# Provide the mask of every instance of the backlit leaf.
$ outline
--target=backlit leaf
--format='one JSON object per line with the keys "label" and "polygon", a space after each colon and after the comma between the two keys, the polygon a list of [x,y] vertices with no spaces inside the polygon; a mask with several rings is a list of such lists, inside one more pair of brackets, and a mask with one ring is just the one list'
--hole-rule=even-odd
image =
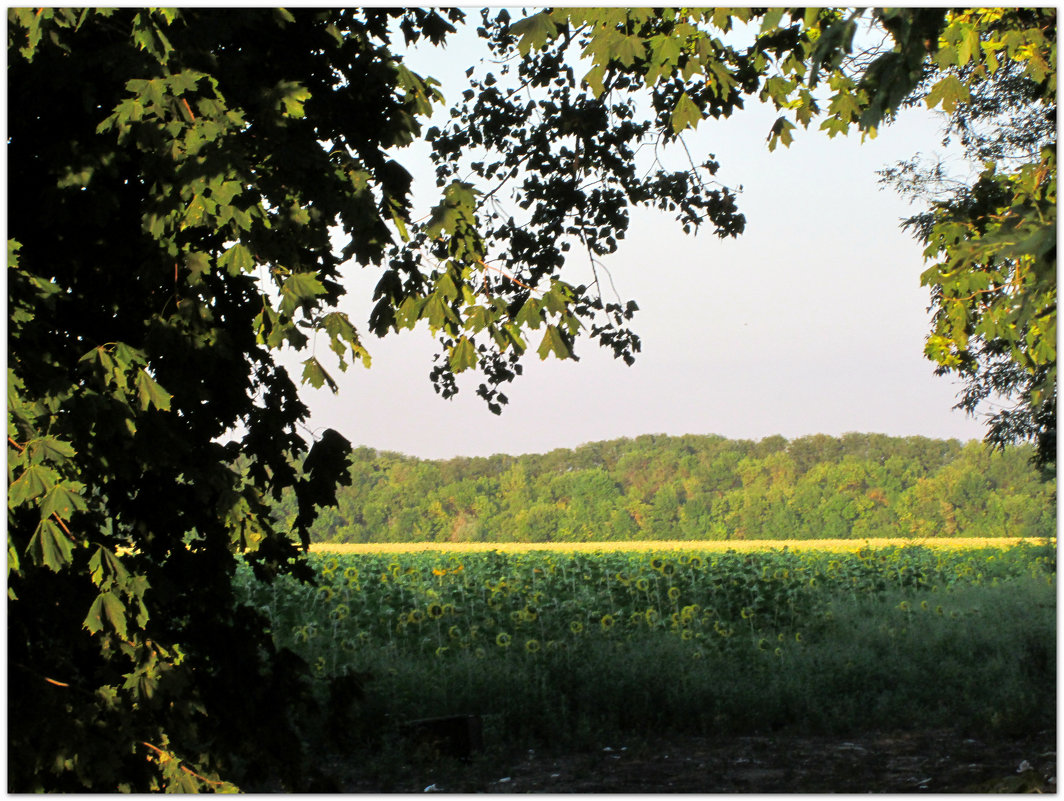
{"label": "backlit leaf", "polygon": [[312,302],[317,295],[324,294],[326,290],[315,272],[303,272],[290,275],[281,286],[281,300],[280,309],[281,313],[290,317],[294,314],[295,310],[304,304]]}
{"label": "backlit leaf", "polygon": [[330,390],[335,393],[338,389],[338,385],[325,370],[316,357],[311,357],[303,362],[304,368],[302,376],[305,383],[309,383],[314,387],[320,389],[324,384],[328,384]]}
{"label": "backlit leaf", "polygon": [[141,409],[146,410],[151,406],[164,411],[170,411],[171,395],[162,388],[143,368],[138,371],[136,379],[136,386]]}
{"label": "backlit leaf", "polygon": [[521,20],[511,25],[509,31],[512,36],[521,37],[517,47],[522,55],[526,55],[533,49],[538,49],[557,34],[557,26],[547,11],[542,11],[531,16]]}
{"label": "backlit leaf", "polygon": [[671,125],[674,133],[679,133],[689,127],[694,128],[701,119],[701,112],[697,105],[691,99],[686,92],[683,92],[678,100],[671,117]]}
{"label": "backlit leaf", "polygon": [[554,325],[548,325],[545,332],[543,339],[537,351],[542,361],[545,360],[552,351],[558,359],[563,359],[574,358],[566,338],[560,329]]}
{"label": "backlit leaf", "polygon": [[476,366],[477,362],[477,354],[476,349],[471,340],[464,336],[462,336],[453,348],[450,355],[449,362],[451,368],[453,372],[457,373]]}

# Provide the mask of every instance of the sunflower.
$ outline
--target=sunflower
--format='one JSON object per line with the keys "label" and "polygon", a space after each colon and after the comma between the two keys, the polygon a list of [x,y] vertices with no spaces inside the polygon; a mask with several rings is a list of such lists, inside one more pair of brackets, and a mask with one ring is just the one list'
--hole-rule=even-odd
{"label": "sunflower", "polygon": [[570,631],[574,634],[579,634],[583,632],[584,627],[582,622],[578,620],[574,620],[570,622],[569,627]]}
{"label": "sunflower", "polygon": [[448,630],[448,636],[452,639],[458,639],[461,635],[461,631],[457,625],[451,625]]}
{"label": "sunflower", "polygon": [[614,626],[615,620],[613,616],[608,613],[601,618],[600,622],[600,626],[603,631],[609,631]]}
{"label": "sunflower", "polygon": [[539,641],[535,639],[528,639],[525,644],[525,648],[526,652],[530,653],[534,653],[539,651],[541,646]]}
{"label": "sunflower", "polygon": [[689,629],[684,629],[681,633],[681,639],[685,641],[691,640],[694,636],[693,632]]}
{"label": "sunflower", "polygon": [[327,586],[318,587],[317,594],[318,599],[327,603],[331,601],[334,595],[333,587]]}
{"label": "sunflower", "polygon": [[346,604],[340,603],[331,610],[330,617],[337,621],[340,621],[346,618],[350,612]]}
{"label": "sunflower", "polygon": [[665,563],[663,559],[659,557],[653,557],[650,562],[650,566],[653,570],[657,571],[661,571]]}
{"label": "sunflower", "polygon": [[636,588],[640,591],[647,591],[649,588],[649,581],[644,577],[640,577],[636,582]]}
{"label": "sunflower", "polygon": [[420,609],[414,609],[408,613],[407,617],[407,621],[414,624],[419,623],[423,620],[424,616]]}
{"label": "sunflower", "polygon": [[661,569],[662,574],[667,576],[671,575],[676,572],[676,567],[673,563],[669,561],[665,561]]}
{"label": "sunflower", "polygon": [[704,564],[702,559],[698,556],[692,556],[689,561],[689,565],[694,568],[698,569],[702,568]]}
{"label": "sunflower", "polygon": [[357,568],[353,566],[344,569],[344,577],[349,583],[357,581],[359,577],[359,572]]}
{"label": "sunflower", "polygon": [[426,611],[427,616],[431,619],[436,620],[442,617],[444,613],[443,605],[438,602],[433,602],[428,605]]}
{"label": "sunflower", "polygon": [[434,653],[437,658],[443,657],[449,650],[447,646],[441,646],[436,649]]}
{"label": "sunflower", "polygon": [[650,607],[644,613],[645,618],[648,625],[653,626],[660,620],[660,614],[656,608]]}
{"label": "sunflower", "polygon": [[509,647],[511,642],[511,638],[509,634],[505,632],[500,632],[497,636],[495,640],[496,644],[500,647],[504,648]]}
{"label": "sunflower", "polygon": [[667,593],[668,598],[673,601],[676,601],[680,598],[681,592],[678,587],[674,586],[669,586]]}

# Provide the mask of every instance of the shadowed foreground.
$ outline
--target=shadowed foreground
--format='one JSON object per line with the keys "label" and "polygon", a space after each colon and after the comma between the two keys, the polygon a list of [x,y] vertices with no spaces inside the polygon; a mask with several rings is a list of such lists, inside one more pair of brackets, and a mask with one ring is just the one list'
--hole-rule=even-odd
{"label": "shadowed foreground", "polygon": [[870,733],[849,738],[790,734],[720,738],[670,736],[630,745],[619,743],[590,752],[545,754],[533,752],[508,760],[484,756],[467,765],[451,759],[406,766],[391,777],[349,779],[342,784],[344,792],[422,792],[431,787],[441,792],[566,793],[779,793],[791,792],[896,793],[1056,792],[1056,733],[1048,730],[1028,736],[989,740],[974,739],[944,729],[912,732]]}

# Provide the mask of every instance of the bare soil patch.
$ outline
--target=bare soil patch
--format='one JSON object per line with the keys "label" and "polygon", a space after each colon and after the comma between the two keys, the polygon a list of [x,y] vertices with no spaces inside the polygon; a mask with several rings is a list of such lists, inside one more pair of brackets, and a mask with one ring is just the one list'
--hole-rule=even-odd
{"label": "bare soil patch", "polygon": [[622,742],[584,753],[538,753],[533,751],[511,760],[477,758],[468,766],[453,760],[440,760],[407,766],[390,782],[349,779],[343,786],[344,792],[553,793],[897,793],[1056,792],[1056,735],[1052,730],[1022,737],[982,740],[945,730],[869,733],[850,738],[788,734],[728,737],[666,736],[627,746]]}

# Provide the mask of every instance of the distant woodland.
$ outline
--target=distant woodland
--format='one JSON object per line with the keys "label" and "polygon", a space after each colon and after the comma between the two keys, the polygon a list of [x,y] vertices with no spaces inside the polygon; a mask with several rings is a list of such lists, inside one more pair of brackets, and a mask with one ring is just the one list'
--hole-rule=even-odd
{"label": "distant woodland", "polygon": [[[712,436],[639,436],[535,454],[433,461],[359,447],[351,456],[350,485],[338,489],[336,507],[324,509],[311,530],[312,542],[480,541],[525,542],[661,539],[695,540],[987,536],[1055,537],[1055,482],[1031,467],[1032,449],[1026,446],[991,452],[984,443],[849,433],[840,438],[818,435],[789,441],[776,435],[757,442]],[[274,512],[284,523],[295,519],[295,498],[286,495]]]}

